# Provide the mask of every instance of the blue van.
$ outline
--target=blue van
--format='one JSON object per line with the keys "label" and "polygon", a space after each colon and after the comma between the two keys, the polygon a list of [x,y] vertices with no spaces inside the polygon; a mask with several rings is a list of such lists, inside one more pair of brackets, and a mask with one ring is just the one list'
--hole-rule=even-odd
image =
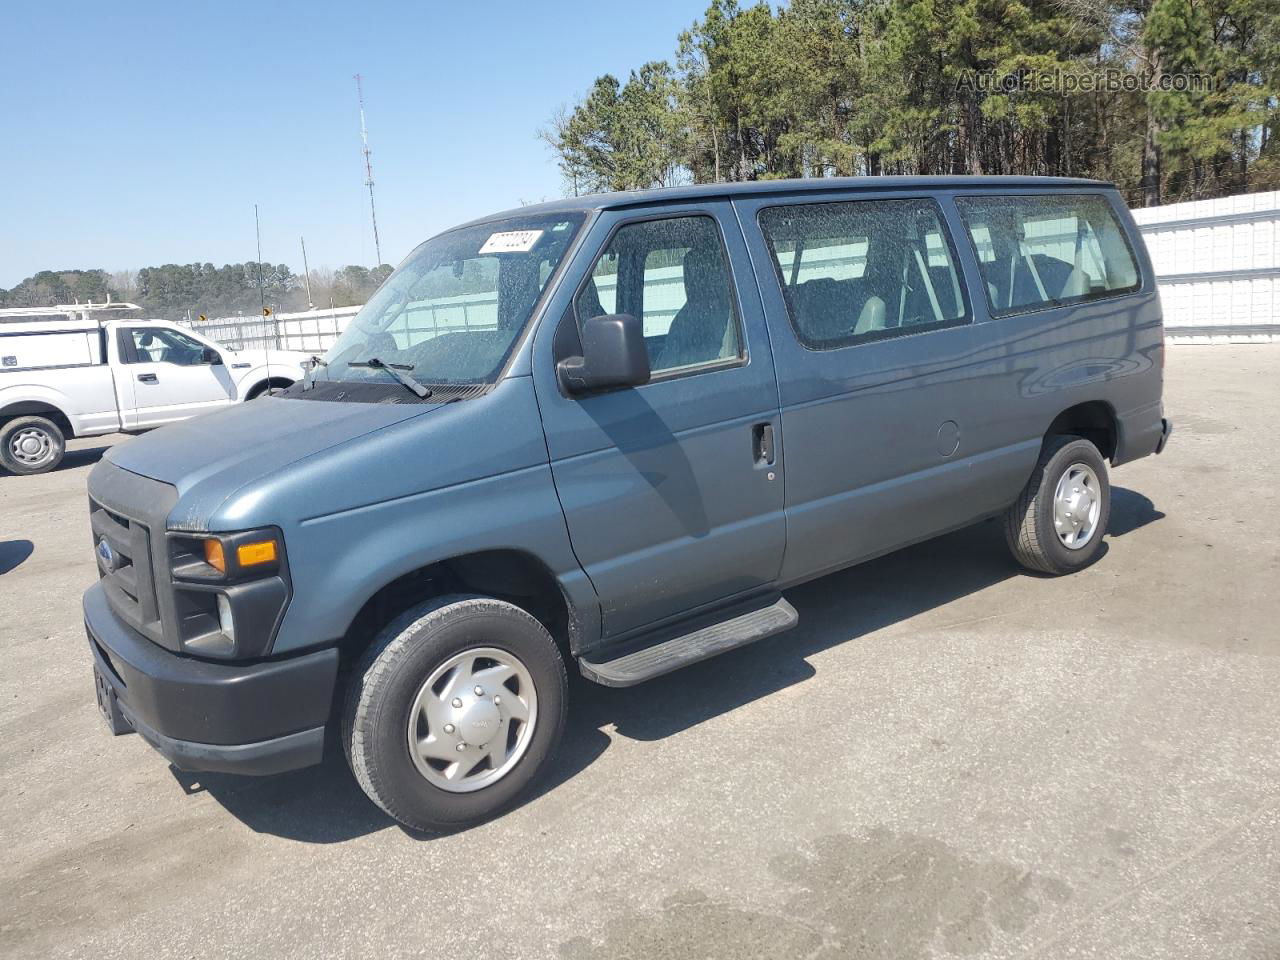
{"label": "blue van", "polygon": [[721,184],[568,199],[495,215],[446,231],[414,249],[306,378],[283,392],[116,445],[89,476],[91,520],[101,578],[83,597],[100,707],[114,733],[137,731],[180,769],[268,774],[319,762],[327,739],[339,737],[357,780],[378,806],[411,828],[446,831],[480,821],[513,802],[545,768],[565,728],[569,666],[602,685],[628,686],[795,626],[788,587],[987,518],[1001,517],[1014,558],[1039,574],[1070,574],[1098,558],[1110,511],[1109,468],[1162,450],[1171,428],[1162,411],[1163,321],[1151,265],[1129,213],[1111,184],[1069,178],[887,177]]}

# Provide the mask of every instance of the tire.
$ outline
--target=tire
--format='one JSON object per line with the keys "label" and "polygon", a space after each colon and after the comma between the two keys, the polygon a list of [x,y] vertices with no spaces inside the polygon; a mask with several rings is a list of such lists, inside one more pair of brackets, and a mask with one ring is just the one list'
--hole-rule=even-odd
{"label": "tire", "polygon": [[54,422],[40,416],[25,416],[13,419],[0,426],[0,465],[14,474],[31,475],[46,473],[56,468],[62,461],[65,455],[65,438],[63,432]]}
{"label": "tire", "polygon": [[295,382],[282,378],[273,378],[269,381],[263,381],[255,385],[246,396],[245,403],[263,396],[272,396],[282,392]]}
{"label": "tire", "polygon": [[[1031,570],[1052,575],[1065,575],[1087,567],[1099,557],[1110,514],[1110,489],[1105,460],[1090,441],[1074,436],[1055,436],[1046,441],[1035,469],[1018,499],[1008,510],[1005,517],[1005,534],[1010,550],[1019,563]],[[1060,483],[1065,496],[1077,498],[1063,505],[1064,516],[1062,533],[1056,521]],[[1094,492],[1083,501],[1073,490],[1089,490],[1091,486]]]}
{"label": "tire", "polygon": [[[482,596],[450,595],[421,604],[385,626],[354,669],[344,704],[342,738],[347,760],[360,786],[375,804],[403,825],[424,832],[448,832],[483,822],[513,804],[547,767],[564,732],[567,703],[567,679],[564,663],[554,640],[539,621],[513,604]],[[500,667],[518,663],[525,673],[500,680]],[[427,743],[440,756],[426,757],[410,743]],[[439,682],[443,695],[427,684],[443,669]],[[451,763],[458,742],[464,744],[460,759]],[[531,720],[522,723],[516,716],[522,709]],[[495,765],[499,752],[508,758]]]}

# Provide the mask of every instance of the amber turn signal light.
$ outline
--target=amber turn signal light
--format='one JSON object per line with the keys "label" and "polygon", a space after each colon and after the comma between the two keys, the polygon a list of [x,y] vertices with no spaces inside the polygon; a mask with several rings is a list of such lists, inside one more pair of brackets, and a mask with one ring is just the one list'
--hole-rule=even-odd
{"label": "amber turn signal light", "polygon": [[277,561],[277,548],[274,540],[267,540],[239,545],[236,550],[237,560],[240,567],[250,567]]}
{"label": "amber turn signal light", "polygon": [[223,546],[220,540],[211,538],[203,540],[204,557],[207,564],[225,575],[226,571],[226,561]]}

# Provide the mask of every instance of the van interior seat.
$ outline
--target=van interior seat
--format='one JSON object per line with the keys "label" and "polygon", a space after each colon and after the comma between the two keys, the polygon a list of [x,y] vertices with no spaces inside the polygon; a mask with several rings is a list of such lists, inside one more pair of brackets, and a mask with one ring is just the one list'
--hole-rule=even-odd
{"label": "van interior seat", "polygon": [[812,279],[799,284],[795,289],[795,307],[806,337],[817,341],[834,340],[847,335],[852,327],[849,321],[852,312],[847,309],[848,300],[838,281],[825,277]]}
{"label": "van interior seat", "polygon": [[362,360],[374,357],[384,359],[399,353],[398,345],[392,334],[385,330],[381,330],[370,334],[366,339],[364,356],[356,358]]}
{"label": "van interior seat", "polygon": [[852,333],[856,335],[886,329],[886,306],[884,300],[872,294],[866,301],[860,313]]}
{"label": "van interior seat", "polygon": [[804,335],[809,339],[820,342],[832,341],[887,328],[887,302],[873,289],[869,289],[864,277],[841,280],[824,277],[805,281],[794,288],[793,305]]}
{"label": "van interior seat", "polygon": [[510,335],[503,330],[450,331],[425,340],[402,352],[402,357],[420,368],[473,370],[495,368],[501,361],[510,342]]}
{"label": "van interior seat", "polygon": [[990,262],[987,266],[988,289],[996,305],[1001,308],[1037,304],[1045,301],[1036,282],[1037,274],[1046,296],[1055,299],[1067,299],[1084,295],[1091,289],[1091,279],[1087,272],[1072,263],[1046,254],[1034,253],[1025,256],[1010,254]]}
{"label": "van interior seat", "polygon": [[1059,295],[1059,299],[1068,299],[1081,297],[1089,293],[1092,286],[1091,276],[1079,265],[1073,267],[1069,276]]}
{"label": "van interior seat", "polygon": [[665,369],[692,365],[730,357],[737,353],[736,339],[732,334],[733,315],[728,293],[728,280],[722,257],[716,249],[701,249],[696,247],[690,249],[683,258],[683,279],[686,301],[672,320],[661,349],[658,368]]}

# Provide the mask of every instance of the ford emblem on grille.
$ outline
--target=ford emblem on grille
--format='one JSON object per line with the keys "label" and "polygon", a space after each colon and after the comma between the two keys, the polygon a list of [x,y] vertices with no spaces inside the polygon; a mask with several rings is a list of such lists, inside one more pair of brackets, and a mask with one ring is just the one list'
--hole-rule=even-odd
{"label": "ford emblem on grille", "polygon": [[99,540],[96,547],[96,551],[98,555],[104,563],[109,571],[114,572],[117,567],[117,558],[109,542],[105,538]]}

